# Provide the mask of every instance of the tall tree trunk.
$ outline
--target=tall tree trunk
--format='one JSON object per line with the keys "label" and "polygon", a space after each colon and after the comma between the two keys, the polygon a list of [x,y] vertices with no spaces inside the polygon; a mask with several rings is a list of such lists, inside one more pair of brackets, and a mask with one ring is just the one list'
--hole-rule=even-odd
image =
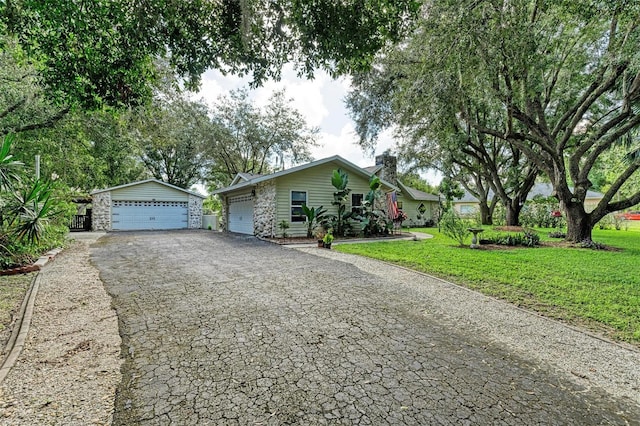
{"label": "tall tree trunk", "polygon": [[566,215],[567,225],[567,233],[566,240],[571,242],[592,241],[592,228],[593,228],[589,214],[584,209],[582,204],[572,203],[563,206],[564,203],[560,202]]}
{"label": "tall tree trunk", "polygon": [[479,206],[481,221],[482,225],[492,225],[492,210],[488,205],[486,202],[480,201]]}
{"label": "tall tree trunk", "polygon": [[519,226],[519,216],[522,206],[517,200],[513,200],[510,202],[505,204],[506,218],[506,226]]}

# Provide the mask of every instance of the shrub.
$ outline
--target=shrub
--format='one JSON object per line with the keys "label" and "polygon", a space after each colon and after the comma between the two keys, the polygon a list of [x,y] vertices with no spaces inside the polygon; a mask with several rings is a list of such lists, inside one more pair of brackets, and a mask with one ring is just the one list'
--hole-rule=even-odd
{"label": "shrub", "polygon": [[566,233],[565,233],[561,231],[552,231],[554,232],[549,232],[548,236],[551,238],[566,238]]}
{"label": "shrub", "polygon": [[54,182],[43,179],[31,179],[23,164],[14,160],[10,152],[13,137],[6,135],[0,143],[0,268],[18,266],[30,263],[43,253],[64,243],[64,237],[68,231],[67,224],[73,214],[74,207],[64,199],[69,197],[69,189]]}
{"label": "shrub", "polygon": [[286,232],[290,227],[289,221],[283,220],[277,224],[281,231],[281,236],[286,239],[288,236],[287,232]]}
{"label": "shrub", "polygon": [[559,205],[558,200],[553,197],[543,197],[538,195],[531,200],[527,201],[520,215],[520,221],[523,226],[532,227],[536,226],[546,228],[560,228],[565,226],[565,220],[561,215],[554,215],[553,213],[559,211]]}
{"label": "shrub", "polygon": [[440,222],[442,232],[448,237],[458,242],[460,246],[464,245],[467,238],[470,234],[468,229],[470,225],[466,220],[461,219],[453,209],[443,212]]}
{"label": "shrub", "polygon": [[597,250],[603,250],[607,248],[604,244],[595,242],[591,240],[587,239],[584,240],[580,242],[580,247],[583,248],[587,248]]}
{"label": "shrub", "polygon": [[521,233],[500,233],[487,236],[482,240],[492,244],[510,246],[517,246],[534,247],[539,245],[540,241],[540,236],[535,232],[530,230],[526,230]]}

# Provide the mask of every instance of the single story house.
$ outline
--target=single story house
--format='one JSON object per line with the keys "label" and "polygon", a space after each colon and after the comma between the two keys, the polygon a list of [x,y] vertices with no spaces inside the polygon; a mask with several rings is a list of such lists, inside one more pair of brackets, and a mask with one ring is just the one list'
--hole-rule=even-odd
{"label": "single story house", "polygon": [[[454,208],[460,215],[471,215],[477,213],[479,203],[477,198],[472,195],[467,190],[460,199],[454,199],[452,202]],[[538,196],[549,197],[553,192],[553,186],[549,183],[536,183],[527,196],[527,200],[531,200]],[[594,209],[603,197],[603,194],[593,191],[588,191],[585,200],[585,208],[588,212]],[[493,193],[491,190],[489,197],[493,197]]]}
{"label": "single story house", "polygon": [[440,200],[438,196],[415,189],[404,185],[401,181],[397,181],[397,185],[400,190],[400,194],[398,197],[398,206],[408,217],[406,224],[410,226],[422,226],[427,222],[433,220],[437,213]]}
{"label": "single story house", "polygon": [[92,218],[92,230],[97,231],[134,230],[154,230],[200,228],[202,224],[202,205],[204,196],[155,179],[150,179],[99,190],[91,192],[93,201]]}
{"label": "single story house", "polygon": [[397,192],[398,207],[409,212],[410,217],[430,219],[437,206],[437,197],[393,183],[388,178],[395,179],[395,170],[384,175],[385,167],[379,167],[374,172],[356,165],[337,155],[266,175],[238,174],[229,186],[212,192],[222,199],[222,219],[228,231],[264,237],[272,237],[279,234],[278,223],[284,220],[290,223],[287,233],[292,236],[306,236],[306,218],[301,212],[300,205],[305,204],[310,207],[323,206],[329,214],[336,214],[337,207],[332,205],[335,189],[330,182],[334,170],[341,169],[348,173],[350,193],[347,207],[353,209],[359,207],[369,190],[369,178],[376,173],[382,180],[382,193]]}
{"label": "single story house", "polygon": [[422,226],[428,221],[433,219],[437,212],[440,200],[438,196],[407,186],[397,179],[397,166],[395,157],[385,153],[376,157],[376,165],[364,168],[369,172],[377,175],[386,180],[394,183],[399,189],[398,198],[398,208],[404,212],[407,216],[407,221],[404,225],[415,226]]}

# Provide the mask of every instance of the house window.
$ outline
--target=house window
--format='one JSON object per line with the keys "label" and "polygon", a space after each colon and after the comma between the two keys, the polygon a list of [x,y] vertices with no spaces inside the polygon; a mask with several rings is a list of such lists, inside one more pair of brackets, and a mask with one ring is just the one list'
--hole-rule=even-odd
{"label": "house window", "polygon": [[306,219],[306,214],[305,216],[302,209],[302,205],[307,203],[307,191],[291,191],[291,222],[304,222]]}
{"label": "house window", "polygon": [[460,208],[460,213],[464,215],[465,214],[474,214],[476,213],[476,209],[475,206],[471,205],[461,205]]}
{"label": "house window", "polygon": [[400,210],[404,209],[403,208],[403,202],[401,201],[397,201],[397,208]]}
{"label": "house window", "polygon": [[360,213],[362,210],[363,194],[352,194],[351,204],[352,206],[352,212],[356,213]]}

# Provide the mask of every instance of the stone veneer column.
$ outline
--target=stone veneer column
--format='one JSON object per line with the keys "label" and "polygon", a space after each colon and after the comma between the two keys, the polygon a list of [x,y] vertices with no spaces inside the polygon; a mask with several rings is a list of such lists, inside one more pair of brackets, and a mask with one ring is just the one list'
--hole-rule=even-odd
{"label": "stone veneer column", "polygon": [[275,236],[276,230],[276,188],[275,181],[271,180],[270,181],[262,182],[257,185],[255,189],[256,193],[254,201],[254,235],[261,237],[271,237]]}
{"label": "stone veneer column", "polygon": [[203,211],[202,207],[203,203],[203,199],[199,197],[193,195],[189,195],[188,202],[188,210],[189,208],[188,217],[188,229],[198,229],[202,227],[202,217]]}
{"label": "stone veneer column", "polygon": [[223,231],[228,231],[227,222],[228,202],[228,198],[225,196],[220,196],[221,200],[221,216],[219,222],[220,229]]}
{"label": "stone veneer column", "polygon": [[111,221],[111,193],[108,191],[95,194],[92,197],[92,231],[110,231],[112,226]]}

